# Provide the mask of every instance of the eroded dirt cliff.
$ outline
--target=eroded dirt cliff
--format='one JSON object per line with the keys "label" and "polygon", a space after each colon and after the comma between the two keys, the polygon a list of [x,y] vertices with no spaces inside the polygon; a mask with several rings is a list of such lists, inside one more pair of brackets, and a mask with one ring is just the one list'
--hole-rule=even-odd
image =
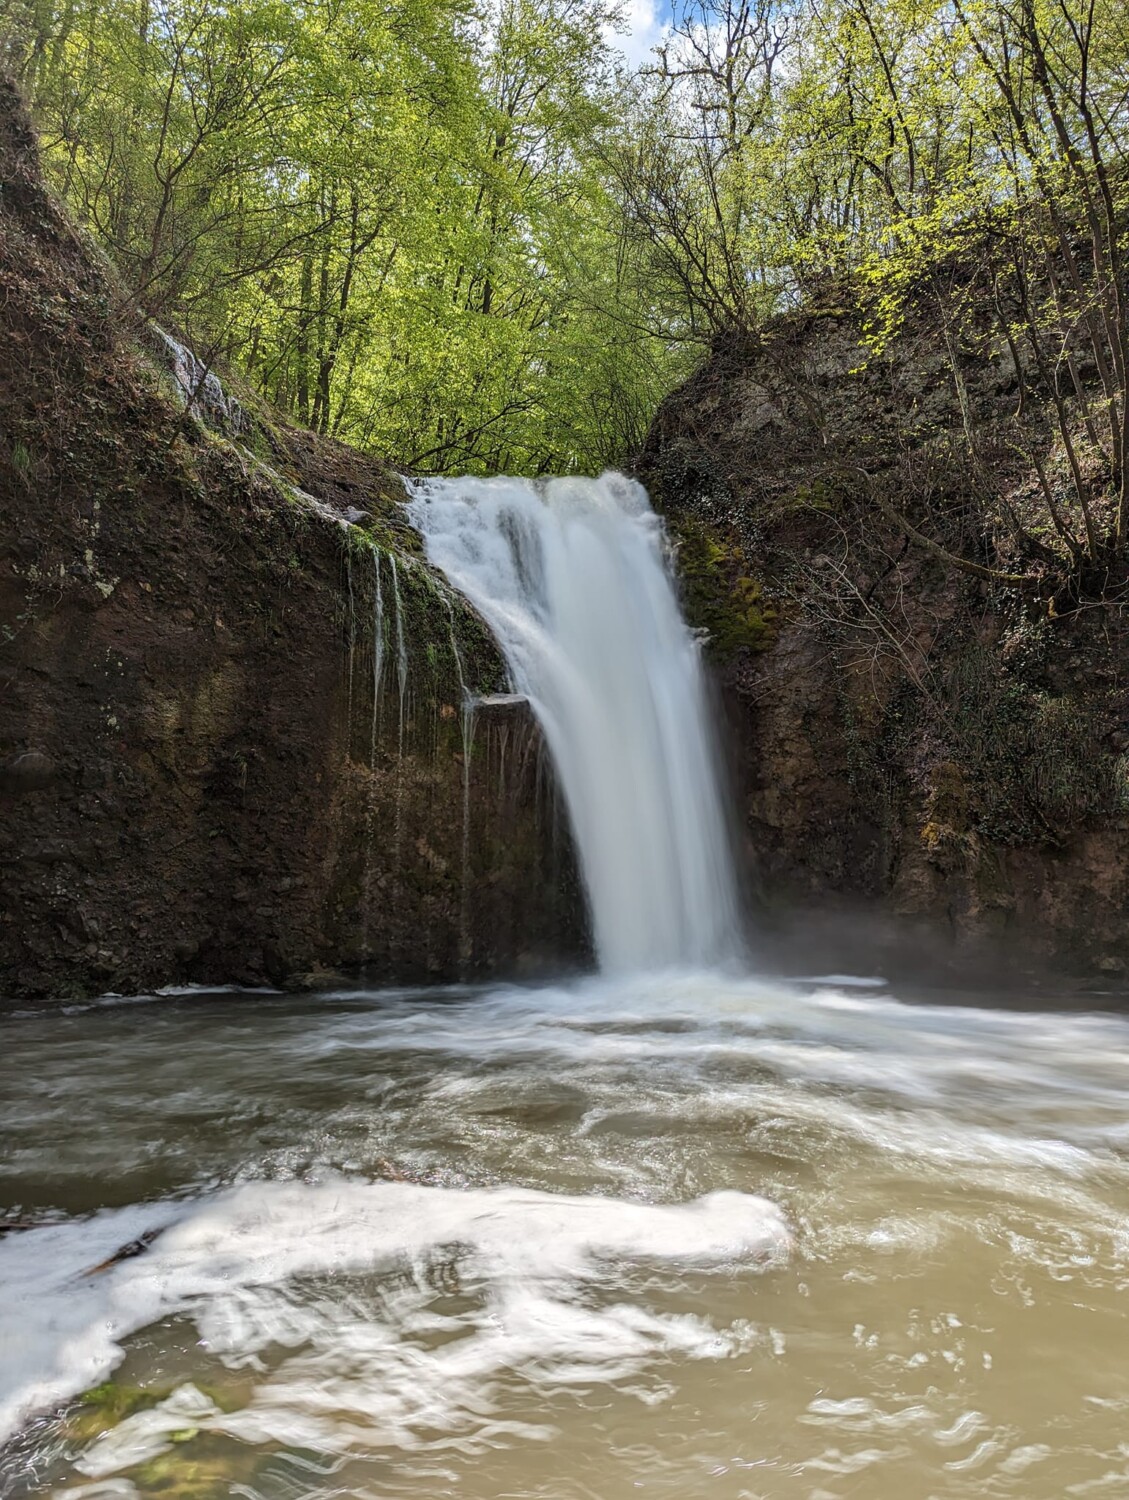
{"label": "eroded dirt cliff", "polygon": [[501,662],[480,621],[428,569],[398,511],[398,481],[371,460],[258,413],[236,434],[211,432],[189,412],[112,279],[42,186],[32,132],[13,92],[0,88],[0,996],[55,996],[111,990],[133,992],[168,982],[301,982],[310,972],[366,963],[377,979],[453,978],[559,961],[582,950],[580,906],[565,833],[537,737],[523,704],[495,704],[464,720],[462,689],[482,693],[502,686]]}
{"label": "eroded dirt cliff", "polygon": [[[879,353],[866,346],[863,316],[843,289],[830,289],[826,303],[778,320],[759,336],[729,340],[661,410],[639,465],[679,545],[687,608],[709,633],[734,754],[747,856],[762,913],[807,907],[895,916],[907,932],[941,934],[948,952],[983,953],[998,946],[1020,968],[1056,963],[1083,976],[1117,980],[1129,961],[1129,646],[1121,576],[1105,576],[1101,594],[1065,590],[1049,565],[1025,588],[991,575],[1015,568],[996,518],[1009,507],[1034,514],[1039,484],[1024,453],[1042,452],[1051,484],[1062,459],[1035,381],[989,331],[954,348],[929,297],[912,304],[898,334]],[[922,535],[985,570],[984,576],[954,568],[891,519],[891,505]]]}

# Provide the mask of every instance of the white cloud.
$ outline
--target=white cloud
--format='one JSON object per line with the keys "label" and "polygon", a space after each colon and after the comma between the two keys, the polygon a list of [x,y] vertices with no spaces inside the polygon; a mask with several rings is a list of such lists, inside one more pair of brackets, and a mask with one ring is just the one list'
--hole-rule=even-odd
{"label": "white cloud", "polygon": [[623,12],[625,30],[615,29],[608,34],[608,41],[623,54],[629,65],[634,68],[646,62],[652,49],[660,42],[668,29],[668,21],[660,15],[660,9],[653,0],[626,0]]}

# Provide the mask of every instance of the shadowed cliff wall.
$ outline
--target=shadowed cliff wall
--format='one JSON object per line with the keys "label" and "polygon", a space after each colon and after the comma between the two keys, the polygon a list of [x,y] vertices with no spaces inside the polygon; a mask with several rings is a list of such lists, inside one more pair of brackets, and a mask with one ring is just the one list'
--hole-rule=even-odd
{"label": "shadowed cliff wall", "polygon": [[[360,455],[252,412],[239,435],[210,432],[188,414],[113,281],[42,186],[32,134],[14,92],[0,86],[0,997],[130,991],[172,982],[309,982],[309,972],[367,963],[378,980],[449,979],[571,961],[584,952],[583,921],[568,839],[536,731],[523,704],[484,706],[466,726],[462,691],[491,692],[504,685],[500,659],[482,624],[426,566],[398,512],[399,481]],[[379,692],[376,688],[378,567],[381,591]]]}
{"label": "shadowed cliff wall", "polygon": [[939,954],[1004,952],[1019,969],[1054,964],[1103,981],[1124,976],[1129,959],[1129,647],[1122,577],[1105,578],[1105,597],[1066,597],[1052,582],[1026,590],[955,569],[908,537],[872,500],[876,486],[917,526],[953,553],[1000,569],[1013,568],[998,518],[1003,510],[1038,517],[1039,486],[1021,451],[1040,452],[1053,484],[1063,463],[1040,391],[1028,375],[1022,403],[1015,364],[987,333],[952,353],[927,298],[911,304],[897,336],[878,354],[864,346],[863,316],[840,287],[821,305],[781,319],[757,337],[721,342],[699,372],[662,406],[638,465],[677,542],[690,619],[708,631],[733,749],[746,857],[762,926],[792,909],[863,910],[935,939],[924,967],[937,967]]}

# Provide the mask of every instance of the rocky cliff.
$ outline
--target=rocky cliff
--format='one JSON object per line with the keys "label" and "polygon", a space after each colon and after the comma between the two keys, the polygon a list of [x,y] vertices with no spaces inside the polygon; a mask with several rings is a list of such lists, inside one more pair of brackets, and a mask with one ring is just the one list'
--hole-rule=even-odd
{"label": "rocky cliff", "polygon": [[31,130],[13,93],[0,92],[0,996],[55,996],[183,982],[308,983],[311,971],[365,964],[375,979],[447,979],[560,962],[584,947],[568,842],[537,736],[523,704],[488,701],[468,718],[463,700],[502,687],[502,665],[481,623],[426,565],[398,512],[398,480],[357,453],[208,395],[185,410],[183,352],[136,324],[114,280],[42,186]]}
{"label": "rocky cliff", "polygon": [[700,372],[663,405],[638,465],[678,542],[688,610],[709,635],[732,741],[748,859],[762,914],[803,907],[895,915],[908,932],[942,934],[946,952],[982,953],[999,945],[1023,968],[1055,963],[1083,976],[1117,978],[1129,962],[1129,648],[1122,577],[1106,574],[1101,594],[1065,589],[1048,563],[1020,586],[999,518],[1035,508],[1039,479],[1025,455],[1040,452],[1051,485],[1062,462],[1044,394],[990,330],[955,347],[930,297],[914,300],[896,336],[877,352],[867,344],[865,317],[848,289],[837,288],[819,305],[779,319],[759,335],[720,342]]}

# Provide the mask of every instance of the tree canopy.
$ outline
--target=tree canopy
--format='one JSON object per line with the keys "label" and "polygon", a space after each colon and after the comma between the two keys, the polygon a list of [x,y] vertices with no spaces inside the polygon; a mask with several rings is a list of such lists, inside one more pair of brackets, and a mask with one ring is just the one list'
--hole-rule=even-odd
{"label": "tree canopy", "polygon": [[[961,280],[943,272],[971,235],[990,248],[996,338],[1024,371],[1037,370],[1058,407],[1073,489],[1069,506],[1045,484],[1049,519],[1063,548],[1096,557],[1109,530],[1121,545],[1129,518],[1129,323],[1126,266],[1129,14],[1119,0],[675,0],[655,50],[636,68],[617,50],[618,0],[15,0],[0,28],[0,48],[33,102],[57,185],[111,254],[140,309],[185,331],[203,359],[227,361],[296,419],[418,469],[538,472],[595,468],[621,458],[640,442],[657,402],[720,332],[751,329],[845,275],[865,291],[873,346],[896,329],[908,286],[932,285],[955,343],[961,340]],[[1094,514],[1092,465],[1097,462],[1118,502],[1112,521]]]}

